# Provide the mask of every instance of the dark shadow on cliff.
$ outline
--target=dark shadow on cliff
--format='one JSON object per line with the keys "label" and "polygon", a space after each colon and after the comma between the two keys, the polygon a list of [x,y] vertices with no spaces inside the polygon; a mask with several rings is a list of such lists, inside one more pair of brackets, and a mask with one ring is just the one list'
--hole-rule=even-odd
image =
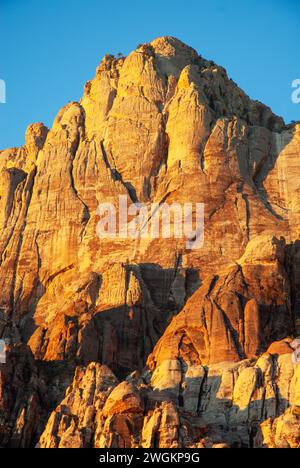
{"label": "dark shadow on cliff", "polygon": [[[181,310],[189,296],[199,287],[200,283],[198,271],[191,269],[186,271],[185,276],[179,271],[180,266],[170,269],[164,269],[155,264],[143,264],[139,265],[126,265],[126,285],[123,305],[113,308],[96,312],[94,316],[99,340],[99,351],[98,360],[110,367],[118,377],[124,377],[134,370],[140,370],[144,367],[146,360],[173,317]],[[129,278],[132,273],[138,281],[141,291],[141,296],[134,302],[130,304]],[[82,347],[86,346],[82,342]]]}
{"label": "dark shadow on cliff", "polygon": [[[123,378],[134,370],[141,370],[144,366],[148,356],[172,319],[182,308],[187,300],[200,285],[199,272],[193,269],[182,269],[180,257],[174,268],[165,269],[156,264],[124,265],[125,271],[125,278],[123,304],[113,307],[105,306],[101,301],[102,278],[99,274],[98,291],[91,305],[80,299],[81,289],[76,291],[77,299],[65,305],[65,309],[58,312],[49,328],[45,325],[38,327],[30,313],[22,321],[22,339],[27,343],[34,333],[34,351],[36,359],[43,359],[47,351],[47,342],[54,339],[56,343],[47,359],[55,358],[55,354],[59,355],[61,361],[67,361],[85,365],[94,360],[108,365],[119,378]],[[54,329],[60,331],[59,338],[56,333],[50,337],[50,333]],[[99,295],[100,301],[95,304]]]}
{"label": "dark shadow on cliff", "polygon": [[[287,137],[283,147],[282,147],[280,151],[272,151],[272,147],[270,147],[268,157],[260,163],[257,168],[253,177],[253,181],[257,189],[261,199],[268,210],[273,216],[279,220],[283,220],[282,216],[277,213],[276,212],[270,201],[266,190],[264,186],[264,183],[271,171],[273,170],[280,155],[291,142],[293,138],[295,131],[295,127]],[[287,131],[287,128],[283,130]]]}

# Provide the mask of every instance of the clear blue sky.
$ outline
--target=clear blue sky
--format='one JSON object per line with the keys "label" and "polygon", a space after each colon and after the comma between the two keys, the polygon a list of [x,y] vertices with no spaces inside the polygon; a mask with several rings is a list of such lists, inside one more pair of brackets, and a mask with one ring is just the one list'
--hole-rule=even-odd
{"label": "clear blue sky", "polygon": [[150,41],[157,36],[166,35],[175,36],[193,47],[206,58],[213,60],[227,69],[228,73],[252,98],[262,100],[287,121],[300,120],[300,106],[291,102],[291,82],[300,76],[300,0],[154,0],[150,1],[120,0],[107,1],[93,0],[0,0],[0,79],[5,80],[7,88],[7,104],[0,104],[0,148],[23,144],[25,129],[30,122],[42,121],[50,127],[58,110],[69,101],[80,99],[85,81],[93,77],[96,67],[105,53],[127,53],[136,48],[137,44]]}

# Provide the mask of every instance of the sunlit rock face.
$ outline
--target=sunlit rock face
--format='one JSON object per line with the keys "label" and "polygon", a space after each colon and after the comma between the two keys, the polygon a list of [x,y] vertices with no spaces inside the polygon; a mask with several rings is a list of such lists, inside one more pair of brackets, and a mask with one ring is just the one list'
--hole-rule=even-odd
{"label": "sunlit rock face", "polygon": [[39,442],[39,446],[44,448],[87,447],[106,448],[145,448],[188,447],[211,448],[220,445],[237,448],[248,447],[297,448],[300,442],[299,381],[300,375],[293,365],[289,354],[278,357],[264,353],[258,360],[244,360],[236,364],[227,362],[203,368],[201,364],[183,365],[179,360],[166,360],[151,374],[131,375],[127,380],[120,383],[106,367],[92,362],[86,368],[78,367],[72,384],[68,389],[65,398],[51,415]]}
{"label": "sunlit rock face", "polygon": [[[9,340],[6,363],[0,363],[0,446],[85,447],[279,446],[299,446],[299,373],[291,358],[291,338],[300,333],[300,124],[288,126],[267,107],[249,98],[227,75],[225,70],[173,37],[161,37],[139,47],[126,57],[105,56],[97,69],[95,78],[86,84],[81,102],[69,102],[58,114],[50,130],[39,122],[28,127],[24,147],[0,151],[0,338]],[[96,233],[99,203],[111,203],[118,207],[119,196],[126,196],[131,204],[204,203],[204,245],[193,250],[183,238],[100,238]],[[22,387],[17,396],[13,388]],[[37,424],[36,414],[43,414]]]}

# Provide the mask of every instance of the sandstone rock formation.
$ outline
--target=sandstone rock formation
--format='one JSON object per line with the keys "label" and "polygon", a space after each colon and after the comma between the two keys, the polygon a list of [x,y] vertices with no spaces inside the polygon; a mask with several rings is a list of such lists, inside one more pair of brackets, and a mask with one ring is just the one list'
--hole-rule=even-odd
{"label": "sandstone rock formation", "polygon": [[300,367],[296,370],[292,364],[289,355],[276,356],[264,353],[258,360],[245,360],[235,364],[229,362],[215,365],[205,368],[200,365],[184,365],[178,360],[166,360],[152,373],[147,372],[129,376],[126,381],[119,383],[106,367],[92,362],[85,368],[78,368],[71,387],[67,390],[66,397],[51,415],[39,443],[41,447],[64,447],[69,446],[105,448],[110,447],[128,448],[141,447],[147,448],[152,447],[162,448],[171,447],[197,447],[222,444],[235,447],[254,447],[269,446],[283,448],[297,448],[300,442],[299,407],[299,389]]}
{"label": "sandstone rock formation", "polygon": [[[300,333],[300,124],[287,125],[265,105],[250,99],[227,75],[225,70],[173,37],[161,37],[139,47],[126,58],[105,56],[97,69],[95,78],[86,84],[81,102],[69,102],[58,114],[50,130],[39,122],[28,127],[23,147],[0,151],[0,337],[11,340],[7,363],[0,366],[0,446],[83,447],[299,447],[299,368],[292,366],[289,339]],[[131,203],[204,203],[205,238],[203,248],[191,249],[185,238],[99,238],[96,232],[99,202],[117,205],[121,194]]]}

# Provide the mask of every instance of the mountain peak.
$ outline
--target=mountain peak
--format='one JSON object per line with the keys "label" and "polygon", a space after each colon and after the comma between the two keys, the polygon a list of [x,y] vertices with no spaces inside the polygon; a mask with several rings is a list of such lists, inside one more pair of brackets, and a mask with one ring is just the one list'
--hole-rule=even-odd
{"label": "mountain peak", "polygon": [[[38,438],[40,447],[207,447],[219,443],[242,447],[299,444],[299,370],[292,363],[293,337],[299,331],[300,253],[299,127],[288,127],[264,105],[251,99],[230,79],[223,68],[201,58],[195,50],[173,37],[163,36],[137,48],[126,57],[105,56],[93,79],[86,84],[81,102],[70,102],[60,110],[50,131],[41,122],[27,128],[25,146],[0,152],[0,337],[9,339],[6,363],[0,363],[0,394],[6,403],[1,411],[0,446],[35,446]],[[192,236],[186,219],[186,207],[204,207],[204,220]],[[102,210],[112,212],[112,230],[102,237],[97,234]],[[113,232],[123,215],[131,234]],[[204,229],[204,244],[194,249],[192,240]],[[154,235],[152,220],[158,212],[158,230]],[[131,233],[142,224],[146,231]]]}
{"label": "mountain peak", "polygon": [[166,56],[170,55],[171,56],[181,53],[186,52],[184,53],[189,53],[193,56],[198,56],[197,52],[189,46],[180,40],[174,37],[170,36],[162,36],[157,38],[156,38],[150,43],[153,47],[156,52]]}

